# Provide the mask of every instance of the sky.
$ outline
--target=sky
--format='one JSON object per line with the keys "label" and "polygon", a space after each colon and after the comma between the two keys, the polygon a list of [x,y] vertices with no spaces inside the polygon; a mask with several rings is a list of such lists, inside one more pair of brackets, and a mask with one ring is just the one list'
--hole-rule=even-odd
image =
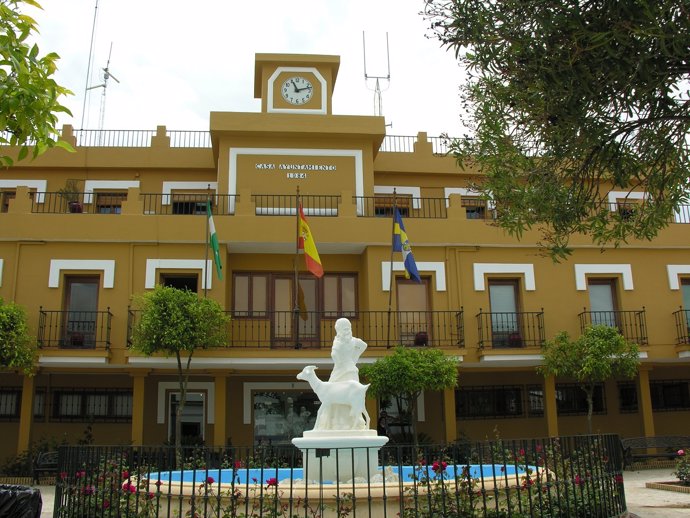
{"label": "sky", "polygon": [[[172,130],[208,130],[210,111],[260,112],[260,100],[254,98],[254,61],[256,53],[324,54],[341,56],[333,98],[334,115],[374,115],[375,79],[365,80],[365,54],[367,76],[385,78],[388,74],[387,54],[390,64],[390,80],[379,80],[388,135],[414,135],[423,130],[430,136],[461,134],[459,89],[464,74],[453,54],[429,36],[428,23],[420,14],[424,0],[262,0],[254,2],[231,0],[97,0],[74,0],[40,0],[44,10],[25,9],[37,22],[40,33],[35,39],[43,55],[50,50],[61,55],[55,79],[75,94],[62,102],[72,111],[72,117],[61,116],[59,124],[72,124],[75,129],[99,129],[104,89],[103,129],[154,129],[161,124]],[[95,11],[96,15],[91,75],[87,77],[89,54]],[[110,78],[105,89],[99,86],[110,54]]]}

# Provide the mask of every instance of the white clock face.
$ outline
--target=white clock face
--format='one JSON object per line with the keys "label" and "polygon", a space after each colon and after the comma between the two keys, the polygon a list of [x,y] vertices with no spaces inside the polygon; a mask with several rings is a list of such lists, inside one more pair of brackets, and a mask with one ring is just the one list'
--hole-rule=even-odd
{"label": "white clock face", "polygon": [[301,76],[295,76],[287,79],[283,84],[281,89],[282,97],[289,103],[295,105],[303,105],[307,103],[311,100],[313,92],[312,83],[307,79]]}

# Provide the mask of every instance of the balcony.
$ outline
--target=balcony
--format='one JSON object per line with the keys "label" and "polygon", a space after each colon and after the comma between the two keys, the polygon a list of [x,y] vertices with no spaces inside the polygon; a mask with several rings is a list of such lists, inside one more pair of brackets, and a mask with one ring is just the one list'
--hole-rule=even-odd
{"label": "balcony", "polygon": [[648,344],[648,339],[646,325],[646,315],[644,306],[641,310],[615,311],[588,311],[584,307],[584,311],[578,315],[580,322],[580,327],[582,333],[585,329],[588,325],[605,325],[617,328],[622,336],[628,340],[641,346]]}
{"label": "balcony", "polygon": [[484,312],[480,309],[477,319],[479,340],[478,345],[480,349],[512,349],[532,347],[541,347],[545,340],[544,321],[544,315],[543,310],[538,312]]}
{"label": "balcony", "polygon": [[[255,206],[255,215],[267,216],[296,215],[297,209],[297,195],[256,194],[251,196]],[[327,216],[329,217],[338,216],[338,208],[341,197],[338,195],[301,195],[299,198],[306,216]]]}
{"label": "balcony", "polygon": [[685,345],[690,344],[690,310],[685,309],[681,308],[673,313],[676,329],[676,345]]}
{"label": "balcony", "polygon": [[407,218],[434,219],[447,219],[447,198],[422,198],[400,197],[395,199],[391,196],[357,196],[353,198],[357,208],[357,214],[364,217],[393,217],[393,206],[398,209],[402,217]]}
{"label": "balcony", "polygon": [[46,310],[40,309],[37,341],[39,348],[79,349],[95,349],[108,350],[110,346],[110,339],[112,314],[109,308],[105,311],[74,311]]}
{"label": "balcony", "polygon": [[[351,320],[353,335],[362,339],[372,348],[394,347],[398,345],[422,347],[464,347],[464,334],[463,311],[456,311],[431,311],[425,312],[405,311],[360,311],[349,314],[337,315],[331,312],[313,311],[295,313],[291,311],[227,312],[230,317],[228,346],[234,348],[291,349],[330,349],[335,335],[334,323],[341,315]],[[131,347],[133,331],[141,311],[130,309],[128,318],[127,345]]]}

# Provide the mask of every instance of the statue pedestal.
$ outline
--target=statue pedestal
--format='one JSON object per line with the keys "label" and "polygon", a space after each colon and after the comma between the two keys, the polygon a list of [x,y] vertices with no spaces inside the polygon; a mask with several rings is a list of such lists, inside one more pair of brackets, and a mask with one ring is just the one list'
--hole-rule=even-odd
{"label": "statue pedestal", "polygon": [[303,432],[303,437],[292,439],[292,443],[302,451],[304,474],[305,481],[335,481],[346,482],[354,478],[360,477],[368,480],[377,473],[379,449],[388,442],[388,437],[378,436],[376,430],[312,430]]}

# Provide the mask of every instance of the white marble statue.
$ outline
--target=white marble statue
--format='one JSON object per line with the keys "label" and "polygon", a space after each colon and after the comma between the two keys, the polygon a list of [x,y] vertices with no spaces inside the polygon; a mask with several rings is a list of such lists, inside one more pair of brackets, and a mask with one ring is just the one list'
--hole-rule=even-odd
{"label": "white marble statue", "polygon": [[[370,420],[365,408],[365,393],[369,385],[362,385],[359,381],[359,372],[356,365],[360,357],[367,347],[366,343],[352,335],[351,323],[345,318],[339,318],[335,324],[336,335],[334,339],[331,354],[334,366],[328,382],[324,382],[318,379],[314,372],[315,366],[307,366],[297,377],[309,382],[322,403],[318,411],[314,430],[369,430]],[[328,395],[326,401],[314,386],[327,387],[321,388],[321,392]]]}

